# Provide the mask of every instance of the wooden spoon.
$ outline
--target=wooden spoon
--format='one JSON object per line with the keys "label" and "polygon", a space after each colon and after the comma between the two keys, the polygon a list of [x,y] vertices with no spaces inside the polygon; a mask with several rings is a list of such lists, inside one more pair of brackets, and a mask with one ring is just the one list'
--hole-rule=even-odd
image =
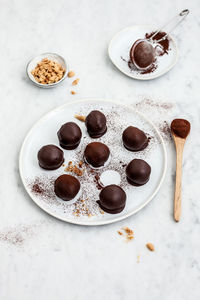
{"label": "wooden spoon", "polygon": [[174,203],[174,218],[177,223],[180,219],[181,211],[181,185],[182,171],[182,167],[183,151],[185,142],[188,135],[190,131],[190,122],[184,119],[174,119],[171,124],[171,131],[173,136],[176,149],[176,182],[175,186]]}

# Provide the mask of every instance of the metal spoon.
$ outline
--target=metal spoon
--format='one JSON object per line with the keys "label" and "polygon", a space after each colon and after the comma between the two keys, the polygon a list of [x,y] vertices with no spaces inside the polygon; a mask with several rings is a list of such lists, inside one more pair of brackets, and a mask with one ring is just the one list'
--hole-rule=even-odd
{"label": "metal spoon", "polygon": [[[140,42],[147,43],[150,47],[151,45],[150,51],[149,55],[156,57],[156,52],[155,50],[156,46],[160,46],[158,43],[164,40],[168,37],[169,33],[173,31],[185,18],[189,13],[189,11],[188,9],[184,9],[184,10],[174,17],[168,22],[164,25],[151,36],[152,37],[142,39],[138,39],[133,45],[131,49],[132,57],[134,58],[135,49]],[[164,30],[167,31],[165,35],[161,38],[158,40],[152,39],[160,32]],[[149,68],[152,64],[153,62],[149,65],[146,67],[142,67],[137,64],[135,60],[133,60],[134,65],[140,70],[145,70]],[[141,53],[141,60],[143,56],[143,53]]]}

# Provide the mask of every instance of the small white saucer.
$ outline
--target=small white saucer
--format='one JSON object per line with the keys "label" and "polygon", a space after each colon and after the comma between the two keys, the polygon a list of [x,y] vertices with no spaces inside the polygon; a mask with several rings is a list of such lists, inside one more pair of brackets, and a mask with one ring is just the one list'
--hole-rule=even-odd
{"label": "small white saucer", "polygon": [[170,34],[169,36],[170,43],[169,45],[170,49],[168,53],[161,56],[157,58],[158,66],[152,73],[142,74],[137,71],[131,70],[128,65],[129,57],[129,52],[133,44],[137,39],[145,37],[145,33],[150,33],[154,31],[154,27],[152,30],[152,26],[146,26],[136,25],[131,27],[126,28],[116,34],[112,39],[109,44],[108,49],[108,53],[110,58],[113,63],[121,72],[130,77],[135,79],[142,80],[148,80],[153,79],[159,77],[163,75],[167,72],[176,64],[178,57],[178,49],[176,44],[174,40]]}
{"label": "small white saucer", "polygon": [[[31,59],[28,63],[26,68],[26,72],[28,77],[33,83],[39,87],[46,88],[51,88],[56,86],[62,82],[66,77],[67,76],[68,68],[67,64],[64,58],[61,56],[57,54],[53,53],[43,53]],[[42,59],[45,59],[43,58],[47,58],[50,60],[54,61],[58,63],[65,69],[65,73],[63,77],[57,82],[49,84],[42,84],[37,82],[31,72]]]}

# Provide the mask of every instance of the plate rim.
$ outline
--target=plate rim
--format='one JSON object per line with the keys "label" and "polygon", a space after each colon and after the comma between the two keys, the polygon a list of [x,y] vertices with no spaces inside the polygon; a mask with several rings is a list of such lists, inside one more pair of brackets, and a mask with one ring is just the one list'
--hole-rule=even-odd
{"label": "plate rim", "polygon": [[170,71],[176,64],[178,60],[179,56],[179,50],[177,44],[175,40],[171,34],[169,34],[170,39],[173,41],[176,51],[176,57],[173,63],[159,74],[155,75],[152,74],[151,76],[145,78],[141,75],[137,75],[131,74],[123,70],[119,65],[114,62],[110,53],[111,45],[116,38],[124,31],[128,31],[129,30],[137,27],[144,28],[151,27],[151,31],[154,26],[148,24],[146,25],[135,25],[126,27],[114,34],[109,43],[108,46],[107,51],[108,49],[108,55],[111,61],[116,68],[121,72],[132,79],[141,80],[145,81],[146,80],[150,80],[155,79],[162,76],[166,73]]}
{"label": "plate rim", "polygon": [[[143,208],[150,202],[151,202],[158,192],[163,184],[166,173],[167,167],[167,153],[164,141],[160,133],[157,128],[149,118],[142,113],[136,109],[132,108],[130,104],[122,104],[118,101],[111,100],[99,98],[95,98],[91,97],[92,98],[86,98],[74,101],[71,101],[62,105],[58,106],[46,113],[38,120],[33,124],[25,136],[20,149],[19,156],[19,172],[22,183],[24,188],[33,202],[41,209],[50,215],[62,221],[73,224],[85,226],[94,226],[105,225],[118,222],[127,218],[135,214]],[[161,141],[164,157],[164,166],[163,170],[162,175],[156,188],[150,197],[148,197],[146,201],[136,209],[129,213],[125,215],[116,217],[115,219],[109,220],[103,220],[91,222],[77,220],[67,219],[52,212],[50,212],[37,201],[32,195],[25,182],[25,177],[23,174],[22,166],[23,156],[23,152],[27,141],[32,132],[38,125],[41,122],[49,115],[57,111],[62,110],[65,106],[75,105],[78,103],[91,103],[94,102],[98,102],[109,103],[122,106],[130,109],[146,120],[153,128],[155,130]]]}

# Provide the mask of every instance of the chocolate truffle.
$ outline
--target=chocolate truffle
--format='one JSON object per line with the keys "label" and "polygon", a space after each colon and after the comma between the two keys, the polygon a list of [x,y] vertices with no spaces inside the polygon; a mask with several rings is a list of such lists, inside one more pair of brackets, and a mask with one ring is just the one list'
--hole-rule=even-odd
{"label": "chocolate truffle", "polygon": [[147,41],[143,40],[137,40],[133,45],[130,51],[130,61],[136,65],[136,67],[143,69],[150,67],[155,60],[155,50],[153,46]]}
{"label": "chocolate truffle", "polygon": [[104,144],[99,142],[92,142],[86,146],[84,153],[84,158],[86,162],[90,165],[95,168],[100,168],[98,167],[104,166],[109,157],[110,153],[110,151],[108,147]]}
{"label": "chocolate truffle", "polygon": [[60,198],[65,201],[69,201],[75,198],[78,193],[80,189],[80,182],[75,177],[70,175],[65,174],[60,176],[55,180],[54,187],[55,194]]}
{"label": "chocolate truffle", "polygon": [[119,213],[124,209],[126,202],[126,194],[122,188],[116,185],[109,185],[102,189],[102,190],[99,195],[99,201],[97,201],[101,209],[108,213],[113,214]]}
{"label": "chocolate truffle", "polygon": [[62,150],[56,146],[49,144],[51,145],[46,145],[41,148],[38,153],[38,155],[37,155],[40,167],[47,170],[53,170],[57,169],[63,164],[64,160],[64,155]]}
{"label": "chocolate truffle", "polygon": [[148,144],[148,139],[144,132],[136,127],[130,126],[124,130],[122,137],[123,143],[126,149],[130,150],[131,151],[138,151],[142,150],[146,148]]}
{"label": "chocolate truffle", "polygon": [[61,127],[57,134],[58,136],[59,142],[61,147],[68,150],[72,150],[78,147],[79,144],[82,136],[82,133],[80,128],[76,123],[72,122],[67,122]]}
{"label": "chocolate truffle", "polygon": [[150,176],[151,170],[151,168],[149,164],[143,160],[139,159],[133,159],[128,165],[126,168],[126,172],[127,180],[130,184],[137,186],[139,186],[143,185],[148,182]]}
{"label": "chocolate truffle", "polygon": [[101,112],[97,110],[93,110],[95,111],[91,111],[87,117],[86,116],[85,124],[87,128],[88,134],[93,138],[98,138],[102,136],[106,133],[107,129],[106,123],[106,119],[105,115]]}

